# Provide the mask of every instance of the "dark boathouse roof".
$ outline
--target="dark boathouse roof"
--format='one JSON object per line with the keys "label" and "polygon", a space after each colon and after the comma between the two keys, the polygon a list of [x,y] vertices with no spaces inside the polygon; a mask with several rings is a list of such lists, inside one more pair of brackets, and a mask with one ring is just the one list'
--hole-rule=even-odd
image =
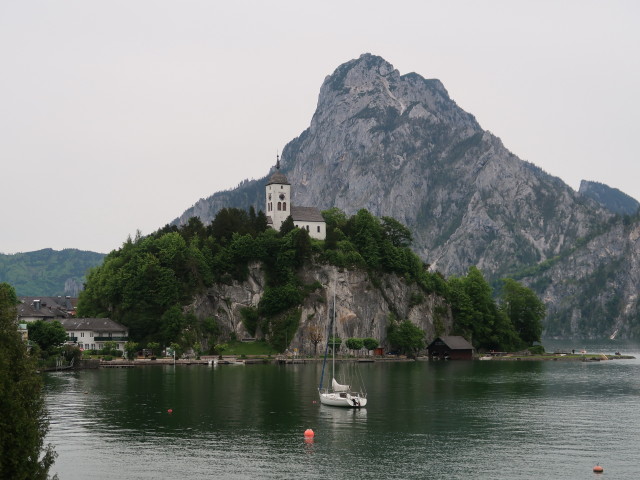
{"label": "dark boathouse roof", "polygon": [[461,336],[442,336],[437,338],[430,344],[428,348],[431,348],[439,340],[452,350],[473,350],[473,346],[465,339]]}

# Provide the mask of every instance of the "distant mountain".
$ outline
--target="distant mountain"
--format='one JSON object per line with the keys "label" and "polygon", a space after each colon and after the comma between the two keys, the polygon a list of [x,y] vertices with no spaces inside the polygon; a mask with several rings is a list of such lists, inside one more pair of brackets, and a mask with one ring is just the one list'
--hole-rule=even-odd
{"label": "distant mountain", "polygon": [[582,180],[579,189],[579,193],[595,201],[605,208],[614,213],[621,215],[633,215],[637,213],[640,207],[640,203],[632,197],[617,189],[608,186],[602,183],[590,181]]}
{"label": "distant mountain", "polygon": [[57,251],[50,249],[45,249],[37,251],[10,255],[0,254],[0,282],[7,282],[15,288],[18,296],[66,296],[77,297],[83,286],[86,274],[89,269],[102,263],[104,254],[74,249],[68,249]]}
{"label": "distant mountain", "polygon": [[616,338],[640,338],[640,220],[640,216],[619,218],[603,227],[602,233],[581,241],[572,249],[564,254],[532,267],[520,278],[538,291],[548,308],[545,335],[560,338],[606,338],[612,336]]}
{"label": "distant mountain", "polygon": [[[413,229],[415,251],[435,268],[446,274],[463,274],[470,265],[476,265],[490,276],[502,275],[547,259],[572,246],[576,239],[588,235],[600,222],[612,215],[592,201],[577,193],[559,179],[518,158],[506,149],[498,138],[481,128],[474,117],[460,108],[450,97],[440,80],[426,79],[415,73],[402,75],[381,57],[366,54],[340,66],[324,81],[310,127],[283,148],[282,169],[292,184],[293,202],[299,205],[314,205],[324,209],[336,206],[350,215],[363,207],[376,215],[394,217]],[[183,224],[194,214],[207,223],[225,206],[263,208],[265,178],[244,182],[235,189],[219,193],[198,202],[174,222]]]}
{"label": "distant mountain", "polygon": [[[626,256],[640,254],[634,235],[637,217],[625,219],[626,225],[591,195],[576,192],[562,181],[509,152],[495,135],[481,128],[476,119],[453,102],[440,80],[424,78],[414,72],[402,76],[384,59],[367,53],[338,67],[322,84],[317,107],[308,128],[284,147],[281,159],[281,170],[292,184],[293,204],[318,206],[321,210],[335,206],[350,215],[364,207],[377,216],[392,216],[411,228],[414,236],[413,249],[434,268],[448,275],[461,274],[475,264],[492,280],[505,276],[517,276],[533,286],[550,306],[549,324],[557,334],[600,336],[610,333],[612,324],[631,325],[638,316],[636,264]],[[238,187],[200,200],[173,223],[185,224],[192,215],[208,224],[223,206],[264,209],[264,178],[241,183]],[[608,301],[606,309],[585,307],[593,300],[592,291],[579,283],[605,270],[610,281],[593,284],[601,299],[619,297],[616,302]],[[614,238],[619,248],[611,256],[602,251]],[[629,289],[615,290],[620,284],[629,284]]]}

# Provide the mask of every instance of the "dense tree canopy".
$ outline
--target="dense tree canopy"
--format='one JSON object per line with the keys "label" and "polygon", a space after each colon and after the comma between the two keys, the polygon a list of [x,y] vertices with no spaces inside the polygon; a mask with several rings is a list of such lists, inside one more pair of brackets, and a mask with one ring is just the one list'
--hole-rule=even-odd
{"label": "dense tree canopy", "polygon": [[184,310],[194,295],[215,283],[226,283],[247,278],[251,261],[260,261],[266,273],[266,289],[255,311],[243,313],[243,322],[252,333],[259,328],[276,348],[284,351],[299,325],[300,305],[313,288],[300,282],[298,272],[309,261],[332,264],[342,268],[362,268],[369,271],[372,284],[379,286],[379,273],[394,273],[419,286],[424,294],[435,293],[447,298],[451,303],[457,332],[468,338],[479,348],[504,349],[516,346],[531,339],[535,337],[536,326],[531,333],[527,329],[528,316],[510,318],[506,305],[500,309],[493,298],[491,289],[477,269],[473,266],[466,277],[452,278],[448,283],[439,272],[432,272],[409,248],[412,238],[408,228],[391,217],[377,218],[363,208],[350,218],[336,207],[323,212],[327,225],[326,241],[311,240],[305,229],[297,229],[289,217],[280,232],[267,228],[265,213],[228,208],[221,210],[211,224],[206,226],[197,219],[192,219],[183,227],[167,226],[151,235],[127,240],[120,249],[109,253],[102,265],[89,272],[85,290],[80,297],[78,309],[81,316],[110,317],[128,326],[132,340],[138,342],[159,342],[163,347],[175,341],[186,349],[196,343],[212,348],[220,332],[213,319],[199,319]]}
{"label": "dense tree canopy", "polygon": [[55,453],[51,446],[44,447],[44,439],[48,429],[48,421],[44,403],[41,378],[36,371],[35,359],[29,356],[26,347],[19,334],[15,323],[17,299],[13,288],[5,283],[0,283],[0,412],[0,478],[16,480],[39,480],[49,478],[48,472],[55,459]]}
{"label": "dense tree canopy", "polygon": [[39,320],[28,324],[28,330],[29,340],[36,343],[43,351],[52,351],[53,348],[61,346],[67,338],[67,334],[61,323],[57,321],[47,321]]}
{"label": "dense tree canopy", "polygon": [[388,326],[387,334],[390,345],[401,354],[407,355],[409,357],[415,357],[425,346],[424,337],[425,339],[425,332],[410,321],[406,320],[399,322],[391,320]]}
{"label": "dense tree canopy", "polygon": [[[454,277],[449,280],[449,298],[454,316],[456,333],[470,340],[476,348],[487,350],[512,351],[527,346],[540,339],[541,327],[540,305],[544,313],[544,306],[531,290],[512,280],[506,280],[501,307],[496,303],[490,286],[476,267],[471,267],[466,277]],[[534,305],[537,309],[535,315],[527,316],[526,308],[520,308],[521,303],[520,299],[526,299],[526,305]],[[509,312],[513,309],[513,315]]]}
{"label": "dense tree canopy", "polygon": [[504,279],[502,291],[500,298],[501,305],[501,309],[507,316],[510,320],[519,336],[522,341],[529,346],[536,342],[540,342],[543,328],[542,321],[546,314],[546,307],[533,291],[512,279]]}

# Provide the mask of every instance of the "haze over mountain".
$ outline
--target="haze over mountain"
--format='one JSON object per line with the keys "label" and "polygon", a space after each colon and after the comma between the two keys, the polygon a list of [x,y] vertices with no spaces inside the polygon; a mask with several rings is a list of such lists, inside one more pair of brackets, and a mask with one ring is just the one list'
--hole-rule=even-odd
{"label": "haze over mountain", "polygon": [[[351,215],[362,207],[379,216],[392,216],[410,227],[414,235],[413,249],[431,266],[447,275],[461,274],[475,264],[491,279],[511,274],[524,278],[542,294],[556,320],[550,319],[556,334],[579,335],[588,322],[590,335],[597,336],[619,323],[621,334],[630,333],[640,321],[632,290],[638,283],[632,274],[637,271],[635,262],[626,262],[631,272],[600,287],[603,300],[616,296],[618,306],[584,308],[580,285],[572,287],[570,299],[560,285],[570,284],[576,275],[586,279],[604,267],[615,277],[625,274],[610,265],[630,256],[638,257],[638,243],[631,232],[638,219],[627,219],[627,226],[609,210],[590,198],[571,189],[568,185],[508,151],[497,136],[482,129],[473,116],[460,108],[450,97],[441,82],[412,73],[402,75],[378,55],[365,54],[338,67],[322,84],[317,107],[309,127],[284,147],[282,154],[282,170],[291,181],[294,205],[312,205],[324,209],[336,206]],[[183,224],[193,215],[208,223],[222,207],[263,208],[265,178],[244,182],[234,189],[218,193],[199,201],[173,222]],[[596,246],[610,235],[622,242],[615,255],[603,256]],[[584,261],[577,272],[577,256],[599,257],[602,261]],[[631,285],[626,293],[606,292],[621,284]],[[525,268],[538,265],[545,266],[534,271]]]}

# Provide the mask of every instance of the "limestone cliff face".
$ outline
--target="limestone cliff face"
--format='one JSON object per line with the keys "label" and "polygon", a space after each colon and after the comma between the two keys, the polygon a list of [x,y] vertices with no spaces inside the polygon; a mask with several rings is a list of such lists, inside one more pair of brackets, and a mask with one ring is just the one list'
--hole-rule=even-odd
{"label": "limestone cliff face", "polygon": [[[350,215],[364,207],[377,216],[392,216],[408,226],[414,234],[413,248],[425,262],[447,275],[465,273],[471,264],[478,266],[489,280],[510,275],[559,256],[564,260],[551,275],[525,279],[550,302],[548,331],[577,335],[585,327],[584,335],[603,335],[612,328],[596,308],[586,309],[583,288],[573,284],[584,278],[599,278],[598,271],[620,271],[617,280],[602,285],[593,298],[602,298],[600,304],[616,322],[626,325],[621,331],[632,332],[630,321],[638,287],[635,241],[624,232],[611,230],[608,235],[595,237],[612,219],[613,213],[592,199],[593,195],[576,193],[561,180],[510,153],[496,136],[480,127],[476,119],[453,102],[441,82],[412,73],[402,75],[383,59],[367,53],[338,67],[322,84],[316,110],[308,128],[283,148],[282,168],[292,185],[293,203],[325,209],[336,206]],[[208,223],[219,209],[226,206],[265,208],[261,205],[266,177],[199,201],[175,222],[184,223],[195,213]],[[584,238],[592,239],[587,246],[576,247]]]}
{"label": "limestone cliff face", "polygon": [[[402,278],[392,275],[383,275],[379,280],[378,286],[374,286],[366,272],[359,270],[341,270],[332,266],[316,266],[301,273],[303,283],[308,284],[318,281],[323,287],[308,296],[303,305],[299,328],[290,343],[290,349],[297,348],[300,352],[313,353],[313,346],[309,337],[310,326],[314,325],[319,328],[326,344],[330,315],[332,311],[334,289],[336,302],[336,335],[343,339],[354,337],[363,338],[370,337],[376,339],[386,347],[386,330],[389,316],[392,312],[401,319],[408,319],[425,331],[427,340],[432,340],[437,334],[445,334],[451,331],[453,322],[449,307],[443,299],[436,295],[425,295],[414,285],[407,285]],[[256,263],[250,266],[250,273],[246,281],[229,285],[219,284],[212,287],[205,293],[196,297],[188,308],[199,317],[215,317],[222,329],[224,338],[229,338],[233,332],[240,339],[250,336],[243,323],[240,312],[243,307],[256,307],[264,291],[265,281],[261,265]],[[258,331],[256,336],[260,338],[264,332]]]}
{"label": "limestone cliff face", "polygon": [[524,280],[533,285],[537,284],[543,300],[548,305],[547,335],[560,337],[589,338],[601,338],[612,335],[618,338],[637,338],[640,334],[640,303],[639,292],[640,278],[640,221],[625,224],[621,220],[605,233],[597,236],[567,257],[556,263],[549,269]]}

